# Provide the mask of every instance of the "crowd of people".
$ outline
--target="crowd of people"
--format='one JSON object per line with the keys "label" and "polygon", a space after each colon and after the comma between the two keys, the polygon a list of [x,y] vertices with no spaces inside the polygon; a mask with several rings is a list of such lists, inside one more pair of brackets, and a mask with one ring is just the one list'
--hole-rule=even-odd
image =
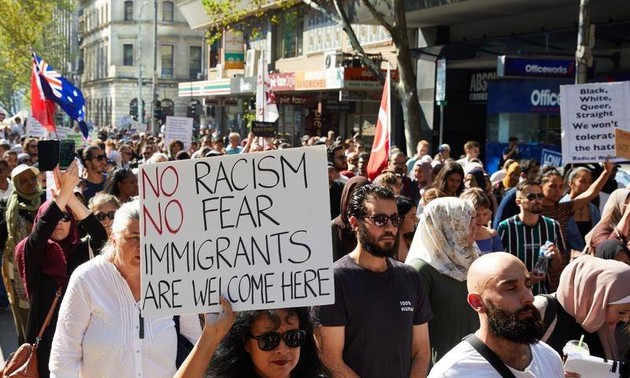
{"label": "crowd of people", "polygon": [[[99,139],[77,151],[77,159],[64,171],[54,168],[52,188],[47,188],[46,175],[38,169],[37,138],[0,140],[0,240],[3,284],[0,288],[0,313],[12,313],[19,343],[34,342],[52,305],[53,316],[37,347],[40,377],[112,376],[189,377],[217,376],[304,377],[506,377],[543,377],[579,376],[562,368],[562,349],[569,340],[583,339],[593,356],[625,363],[630,360],[628,321],[630,317],[630,189],[620,188],[614,178],[617,167],[610,162],[576,167],[541,167],[537,161],[521,159],[517,138],[512,138],[501,159],[501,169],[491,175],[479,158],[481,145],[473,140],[464,145],[465,156],[455,160],[447,143],[432,150],[430,142],[420,141],[412,157],[393,147],[387,167],[372,180],[368,178],[369,154],[359,139],[304,136],[299,147],[327,145],[332,246],[321,246],[322,251],[333,250],[335,303],[313,308],[284,308],[234,313],[229,302],[222,298],[220,314],[143,317],[140,305],[140,254],[138,166],[173,160],[195,159],[291,148],[286,140],[233,133],[223,136],[206,133],[188,144],[125,130],[100,130]],[[190,353],[177,360],[181,338],[192,345]],[[61,296],[60,307],[53,306],[55,296]]]}

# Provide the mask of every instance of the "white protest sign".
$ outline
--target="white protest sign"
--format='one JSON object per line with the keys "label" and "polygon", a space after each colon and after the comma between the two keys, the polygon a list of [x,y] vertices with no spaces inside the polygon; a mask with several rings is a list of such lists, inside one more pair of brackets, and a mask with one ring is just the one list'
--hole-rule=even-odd
{"label": "white protest sign", "polygon": [[630,104],[630,82],[616,82],[614,83],[600,83],[573,85],[564,85],[560,87],[561,101],[562,142],[563,164],[574,163],[601,162],[608,158],[615,158],[615,128],[630,130],[630,112],[626,110]]}
{"label": "white protest sign", "polygon": [[169,315],[218,311],[220,295],[226,296],[236,311],[330,304],[334,302],[333,264],[326,149],[321,146],[141,165],[139,173],[141,256],[141,281],[143,316]]}
{"label": "white protest sign", "polygon": [[29,116],[26,126],[26,135],[34,137],[43,138],[48,138],[48,130],[43,127],[40,122],[33,117]]}
{"label": "white protest sign", "polygon": [[74,131],[70,128],[64,127],[56,127],[56,138],[60,140],[66,139],[70,139],[67,137]]}
{"label": "white protest sign", "polygon": [[167,116],[165,126],[165,134],[164,138],[166,147],[171,141],[178,140],[184,142],[184,149],[187,150],[190,146],[192,140],[193,124],[193,119],[186,117],[179,117]]}

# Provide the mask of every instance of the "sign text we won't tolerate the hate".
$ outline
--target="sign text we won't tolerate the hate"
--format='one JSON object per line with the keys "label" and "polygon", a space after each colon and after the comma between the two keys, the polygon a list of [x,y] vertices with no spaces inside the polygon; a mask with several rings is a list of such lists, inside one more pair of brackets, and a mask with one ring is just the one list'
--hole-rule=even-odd
{"label": "sign text we won't tolerate the hate", "polygon": [[218,310],[220,295],[225,296],[237,311],[257,309],[321,305],[334,303],[329,197],[325,148],[318,146],[295,149],[143,165],[140,170],[142,306],[144,316],[196,313]]}

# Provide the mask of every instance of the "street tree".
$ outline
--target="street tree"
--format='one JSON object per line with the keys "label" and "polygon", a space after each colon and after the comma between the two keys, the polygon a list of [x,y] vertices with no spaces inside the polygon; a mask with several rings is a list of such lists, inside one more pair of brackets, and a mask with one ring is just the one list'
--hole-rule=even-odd
{"label": "street tree", "polygon": [[[417,78],[410,49],[404,0],[356,0],[368,10],[374,21],[381,25],[389,32],[396,50],[397,64],[399,80],[393,84],[395,93],[401,104],[404,121],[404,127],[407,151],[411,152],[415,151],[415,145],[421,139],[430,139],[431,135],[419,104],[417,88]],[[277,1],[261,0],[202,0],[210,21],[208,32],[209,39],[214,42],[224,30],[241,27],[245,24],[251,29],[263,15],[271,18],[272,22],[278,19],[278,14],[288,8],[298,4],[297,0],[281,0]],[[341,26],[355,52],[378,79],[384,84],[384,75],[381,70],[370,57],[366,54],[357,37],[348,14],[348,6],[351,2],[343,2],[339,0],[302,0],[305,4],[322,13]]]}

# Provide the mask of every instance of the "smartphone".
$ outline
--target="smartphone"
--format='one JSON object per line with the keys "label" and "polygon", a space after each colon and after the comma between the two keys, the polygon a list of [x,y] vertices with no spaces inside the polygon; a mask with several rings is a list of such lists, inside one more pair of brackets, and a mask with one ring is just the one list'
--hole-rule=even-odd
{"label": "smartphone", "polygon": [[58,164],[62,170],[67,168],[74,159],[76,155],[75,150],[75,144],[74,140],[40,140],[38,143],[38,167],[40,171],[52,171]]}
{"label": "smartphone", "polygon": [[76,155],[75,150],[75,140],[61,140],[59,147],[59,165],[61,170],[67,169],[74,159]]}

